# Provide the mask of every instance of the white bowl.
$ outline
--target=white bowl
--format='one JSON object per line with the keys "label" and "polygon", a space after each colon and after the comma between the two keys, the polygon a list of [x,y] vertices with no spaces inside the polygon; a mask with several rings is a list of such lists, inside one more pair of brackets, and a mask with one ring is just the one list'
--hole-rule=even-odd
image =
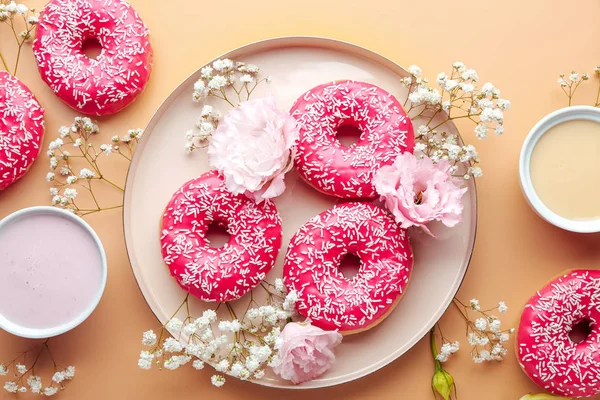
{"label": "white bowl", "polygon": [[588,220],[583,221],[579,220],[570,220],[559,215],[550,210],[541,200],[538,196],[531,181],[530,166],[531,156],[538,141],[549,129],[563,122],[574,120],[590,120],[600,123],[600,108],[588,106],[573,106],[554,111],[543,118],[532,128],[525,141],[522,147],[519,166],[520,182],[524,195],[530,205],[537,214],[550,223],[556,226],[569,231],[581,233],[591,233],[600,232],[600,219]]}
{"label": "white bowl", "polygon": [[39,206],[20,210],[11,214],[0,221],[0,231],[13,221],[27,216],[45,214],[53,214],[72,221],[84,229],[93,240],[101,257],[101,282],[98,291],[89,304],[82,312],[70,321],[54,327],[39,329],[24,327],[9,320],[0,314],[0,328],[14,335],[26,338],[38,339],[51,337],[59,335],[71,330],[79,325],[88,318],[97,306],[103,294],[105,288],[107,277],[107,262],[105,252],[101,242],[94,230],[81,218],[67,211],[53,207]]}

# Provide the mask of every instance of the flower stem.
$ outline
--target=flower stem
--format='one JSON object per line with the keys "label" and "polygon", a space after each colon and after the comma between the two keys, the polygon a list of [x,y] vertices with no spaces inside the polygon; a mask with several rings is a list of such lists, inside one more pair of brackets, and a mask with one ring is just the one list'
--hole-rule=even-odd
{"label": "flower stem", "polygon": [[442,370],[440,360],[437,360],[438,353],[435,338],[435,325],[430,331],[430,343],[431,351],[435,364],[436,371]]}
{"label": "flower stem", "polygon": [[0,53],[0,61],[2,62],[4,69],[8,72],[10,72],[9,68],[5,59],[1,52]]}

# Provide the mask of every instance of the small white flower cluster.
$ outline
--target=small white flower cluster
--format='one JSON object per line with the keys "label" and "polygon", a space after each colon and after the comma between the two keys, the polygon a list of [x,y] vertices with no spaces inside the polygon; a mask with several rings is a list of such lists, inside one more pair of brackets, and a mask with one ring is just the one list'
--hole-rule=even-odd
{"label": "small white flower cluster", "polygon": [[5,22],[11,26],[11,29],[14,29],[14,18],[18,16],[22,17],[23,20],[26,25],[26,29],[19,34],[20,41],[17,40],[19,47],[26,41],[32,38],[32,33],[39,20],[39,13],[36,13],[35,10],[23,4],[11,1],[9,2],[0,2],[0,23]]}
{"label": "small white flower cluster", "polygon": [[[18,364],[11,363],[8,365],[13,365],[15,380],[5,382],[4,389],[10,393],[24,393],[28,391],[34,394],[45,396],[53,396],[60,390],[65,389],[65,381],[73,379],[75,372],[75,367],[70,366],[61,371],[56,371],[52,377],[52,383],[48,386],[44,387],[41,377],[31,374],[33,367],[27,368],[24,364],[16,363]],[[9,373],[9,369],[4,364],[0,364],[0,376],[5,376]]]}
{"label": "small white flower cluster", "polygon": [[[103,181],[118,188],[115,184],[107,180],[102,174],[97,162],[100,155],[109,155],[114,152],[129,160],[136,146],[143,134],[143,129],[130,129],[124,137],[113,136],[110,144],[102,144],[97,149],[91,141],[92,135],[97,135],[100,131],[99,126],[88,117],[76,117],[72,126],[61,126],[58,131],[59,136],[49,144],[47,155],[49,159],[50,170],[46,175],[46,180],[54,185],[50,189],[53,205],[61,207],[69,211],[82,215],[103,210],[93,196],[93,191],[92,181]],[[74,185],[82,187],[91,193],[96,207],[89,209],[82,209],[75,204],[78,192]],[[75,160],[85,160],[87,166],[76,169]],[[77,157],[71,155],[71,150],[76,153]],[[126,148],[128,152],[123,152],[121,148]]]}
{"label": "small white flower cluster", "polygon": [[[460,145],[458,136],[429,129],[426,125],[421,125],[416,129],[415,138],[416,141],[414,151],[420,158],[429,157],[435,164],[443,160],[450,162],[452,166],[450,170],[452,174],[458,174],[469,180],[471,176],[478,178],[482,176],[481,168],[475,165],[479,163],[479,158],[476,148],[472,145]],[[466,171],[459,171],[460,163],[467,163],[470,165]]]}
{"label": "small white flower cluster", "polygon": [[[225,303],[231,319],[219,319],[215,310],[208,309],[198,318],[194,318],[189,315],[183,320],[173,316],[163,327],[159,335],[150,330],[142,334],[142,344],[150,349],[141,351],[138,366],[143,369],[151,369],[153,363],[161,368],[173,370],[189,363],[196,369],[202,369],[205,363],[212,365],[219,374],[213,375],[211,379],[212,384],[220,388],[225,382],[224,374],[243,380],[261,379],[264,375],[266,367],[273,367],[278,365],[277,351],[282,344],[281,330],[293,315],[298,297],[294,291],[287,293],[282,280],[278,278],[274,284],[265,283],[260,286],[267,291],[268,299],[266,305],[258,306],[252,297],[243,318],[238,319],[229,304]],[[167,331],[176,336],[163,339]],[[190,296],[186,297],[180,308],[187,304]]]}
{"label": "small white flower cluster", "polygon": [[[209,96],[214,96],[227,101],[232,105],[225,92],[225,88],[232,87],[237,95],[237,100],[241,103],[243,95],[248,99],[253,89],[262,81],[269,83],[271,82],[271,77],[260,79],[258,76],[260,69],[258,66],[241,62],[235,62],[229,59],[219,59],[201,69],[201,75],[194,85],[193,101],[197,102]],[[238,80],[240,84],[236,87],[235,85]]]}
{"label": "small white flower cluster", "polygon": [[[509,310],[504,302],[499,302],[497,307],[487,310],[482,311],[478,299],[471,299],[468,306],[465,307],[465,314],[467,318],[468,343],[472,346],[471,355],[475,363],[482,363],[485,361],[502,361],[507,352],[504,344],[510,340],[510,334],[514,333],[514,329],[501,330],[501,319],[489,313],[496,311],[501,314]],[[480,316],[473,321],[468,318],[468,311],[478,313]]]}
{"label": "small white flower cluster", "polygon": [[[564,74],[560,74],[557,82],[560,86],[563,91],[568,97],[568,105],[571,106],[574,95],[577,90],[581,84],[590,79],[590,75],[587,73],[580,73],[574,70],[567,76]],[[594,106],[596,107],[600,107],[600,80],[598,80],[599,85]],[[594,75],[598,78],[600,78],[600,66],[596,66],[594,70]]]}
{"label": "small white flower cluster", "polygon": [[213,107],[209,105],[204,105],[201,111],[200,117],[196,124],[196,129],[190,129],[185,134],[186,142],[185,147],[186,155],[196,149],[206,147],[206,140],[210,137],[212,132],[217,128],[221,115],[219,111],[213,109]]}
{"label": "small white flower cluster", "polygon": [[442,160],[451,161],[458,171],[458,162],[467,163],[468,169],[460,174],[466,179],[482,176],[481,168],[475,166],[479,161],[476,150],[472,145],[466,146],[459,144],[456,136],[440,130],[446,122],[458,119],[468,119],[476,124],[475,131],[476,137],[480,139],[486,138],[491,129],[498,135],[504,133],[504,111],[510,107],[510,101],[500,98],[500,91],[489,82],[478,88],[479,77],[476,71],[468,68],[461,62],[455,62],[450,75],[442,72],[437,75],[436,82],[437,87],[431,87],[427,78],[421,76],[423,71],[417,66],[411,66],[407,69],[411,76],[401,79],[402,84],[407,87],[409,92],[405,103],[410,102],[409,112],[413,118],[422,117],[428,121],[417,129],[415,150],[425,157],[429,157],[435,162]]}
{"label": "small white flower cluster", "polygon": [[[455,298],[454,304],[459,310],[467,325],[467,341],[471,347],[470,354],[474,362],[479,364],[488,361],[502,361],[507,352],[505,345],[510,339],[510,335],[514,333],[514,328],[501,330],[501,322],[499,318],[490,313],[496,311],[501,314],[505,313],[508,309],[504,302],[499,302],[497,307],[486,310],[481,310],[480,303],[478,299],[471,299],[467,306]],[[446,362],[454,354],[459,350],[459,342],[449,342],[442,335],[442,346],[439,353],[435,357],[438,362]],[[475,313],[479,316],[473,320],[470,317],[470,313]]]}
{"label": "small white flower cluster", "polygon": [[449,357],[457,352],[458,352],[460,346],[458,341],[456,341],[451,343],[449,342],[443,343],[442,347],[441,347],[440,351],[436,357],[436,361],[437,360],[441,362],[445,362],[448,361]]}

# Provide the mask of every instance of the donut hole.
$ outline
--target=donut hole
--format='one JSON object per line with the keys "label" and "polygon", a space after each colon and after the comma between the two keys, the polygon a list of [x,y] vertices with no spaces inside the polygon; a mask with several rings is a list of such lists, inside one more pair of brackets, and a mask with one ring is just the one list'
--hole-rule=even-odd
{"label": "donut hole", "polygon": [[574,344],[578,344],[583,342],[587,340],[592,331],[592,323],[589,319],[585,319],[572,326],[571,330],[569,333],[569,338]]}
{"label": "donut hole", "polygon": [[353,125],[347,124],[342,124],[336,131],[336,137],[339,143],[344,147],[351,147],[357,143],[362,135],[362,131],[357,127]]}
{"label": "donut hole", "polygon": [[359,257],[354,254],[348,253],[343,256],[340,263],[339,270],[344,277],[349,280],[353,279],[359,272],[361,265],[361,261]]}
{"label": "donut hole", "polygon": [[213,221],[208,227],[206,234],[206,240],[210,248],[221,248],[225,246],[229,241],[231,236],[228,231],[226,224],[220,221]]}
{"label": "donut hole", "polygon": [[88,38],[83,42],[82,47],[82,51],[87,57],[91,59],[95,59],[101,54],[103,49],[101,44],[98,39],[94,38]]}

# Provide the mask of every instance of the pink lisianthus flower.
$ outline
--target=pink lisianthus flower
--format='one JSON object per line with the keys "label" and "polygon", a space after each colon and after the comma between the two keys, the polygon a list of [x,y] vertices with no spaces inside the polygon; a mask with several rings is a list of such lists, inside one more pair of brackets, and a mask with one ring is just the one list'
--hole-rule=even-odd
{"label": "pink lisianthus flower", "polygon": [[227,113],[211,136],[208,148],[209,163],[223,175],[227,189],[235,194],[244,194],[258,203],[280,195],[285,189],[284,176],[293,168],[294,149],[299,133],[295,119],[286,112],[277,109],[275,101],[272,96],[247,101],[232,109]]}
{"label": "pink lisianthus flower", "polygon": [[376,172],[373,182],[378,193],[388,209],[394,215],[396,222],[406,229],[412,226],[420,227],[430,234],[429,229],[424,225],[432,221],[439,221],[451,228],[460,222],[463,209],[461,198],[468,189],[459,187],[460,181],[452,176],[449,163],[443,160],[435,164],[429,157],[419,158],[407,152],[398,156],[392,165],[382,167]]}
{"label": "pink lisianthus flower", "polygon": [[297,384],[309,381],[321,375],[329,369],[335,361],[335,354],[331,350],[341,343],[342,335],[336,331],[326,331],[314,326],[310,324],[310,319],[304,323],[288,323],[284,328],[281,334],[282,342],[281,346],[277,355],[278,363],[273,369],[275,373],[285,380],[289,380]]}

